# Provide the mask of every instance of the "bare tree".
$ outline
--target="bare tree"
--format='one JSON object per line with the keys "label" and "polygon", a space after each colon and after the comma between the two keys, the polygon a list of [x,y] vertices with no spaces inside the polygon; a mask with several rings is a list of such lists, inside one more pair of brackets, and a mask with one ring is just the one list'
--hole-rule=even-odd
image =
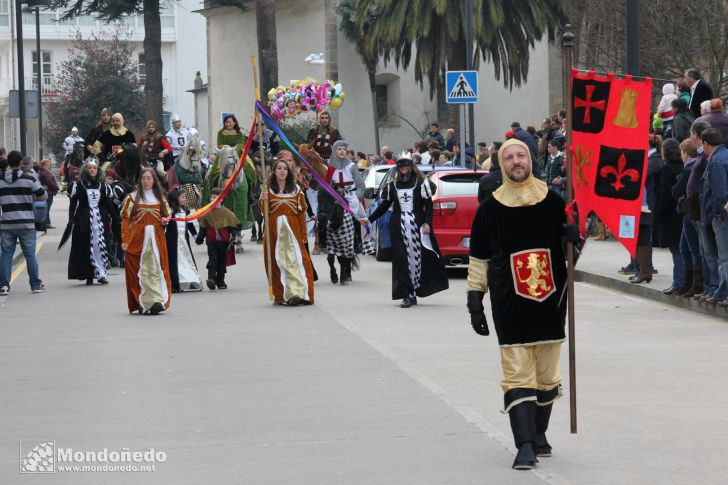
{"label": "bare tree", "polygon": [[[640,2],[640,69],[643,75],[658,79],[654,87],[655,96],[659,94],[662,80],[679,80],[687,68],[693,67],[700,70],[717,95],[725,95],[728,91],[728,77],[725,72],[728,65],[728,19],[725,14],[728,10],[728,0],[649,0]],[[601,71],[622,73],[626,64],[625,1],[605,2],[598,0],[568,0],[566,8],[576,33],[575,59],[576,67]]]}

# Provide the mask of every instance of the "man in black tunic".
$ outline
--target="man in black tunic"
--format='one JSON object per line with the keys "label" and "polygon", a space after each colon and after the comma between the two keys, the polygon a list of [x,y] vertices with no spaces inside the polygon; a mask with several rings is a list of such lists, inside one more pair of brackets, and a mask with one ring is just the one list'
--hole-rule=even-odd
{"label": "man in black tunic", "polygon": [[124,144],[135,144],[136,140],[133,133],[124,126],[124,117],[119,113],[115,113],[111,118],[111,128],[103,133],[95,143],[91,151],[95,154],[99,155],[102,163],[115,157]]}
{"label": "man in black tunic", "polygon": [[489,335],[482,302],[484,294],[490,288],[492,312],[499,343],[503,373],[504,413],[508,413],[518,453],[512,467],[518,469],[534,468],[538,456],[551,456],[551,448],[545,436],[553,403],[561,394],[561,377],[559,369],[560,346],[564,339],[565,306],[561,298],[566,282],[565,253],[562,240],[578,241],[579,235],[577,226],[566,224],[565,201],[534,176],[529,147],[515,138],[504,143],[498,153],[503,173],[503,185],[479,206],[473,222],[467,288],[467,305],[474,330],[481,335]]}

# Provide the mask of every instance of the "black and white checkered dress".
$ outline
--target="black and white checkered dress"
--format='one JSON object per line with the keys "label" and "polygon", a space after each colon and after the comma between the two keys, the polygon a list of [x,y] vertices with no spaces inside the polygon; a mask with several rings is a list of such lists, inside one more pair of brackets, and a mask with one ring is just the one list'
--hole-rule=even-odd
{"label": "black and white checkered dress", "polygon": [[328,254],[332,254],[338,257],[354,258],[355,254],[354,234],[355,228],[354,222],[352,216],[346,211],[344,211],[342,225],[336,230],[332,230],[330,224],[327,233],[327,242]]}
{"label": "black and white checkered dress", "polygon": [[398,200],[401,212],[400,227],[403,242],[406,250],[409,275],[412,283],[412,291],[409,296],[413,299],[416,295],[416,290],[419,288],[422,268],[421,247],[421,239],[420,230],[415,220],[413,208],[414,188],[399,188],[395,186]]}

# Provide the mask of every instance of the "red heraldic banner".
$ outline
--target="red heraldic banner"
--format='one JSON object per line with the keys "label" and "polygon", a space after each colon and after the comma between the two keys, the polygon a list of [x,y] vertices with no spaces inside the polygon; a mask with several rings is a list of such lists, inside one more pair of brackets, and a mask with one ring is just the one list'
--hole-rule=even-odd
{"label": "red heraldic banner", "polygon": [[638,82],[628,76],[619,80],[613,73],[601,78],[593,72],[579,74],[578,70],[572,70],[572,112],[570,118],[572,137],[570,149],[572,156],[572,182],[574,190],[574,198],[582,220],[580,228],[582,236],[586,235],[585,217],[593,211],[634,258],[636,250],[640,216],[642,206],[647,159],[650,117],[651,78]]}

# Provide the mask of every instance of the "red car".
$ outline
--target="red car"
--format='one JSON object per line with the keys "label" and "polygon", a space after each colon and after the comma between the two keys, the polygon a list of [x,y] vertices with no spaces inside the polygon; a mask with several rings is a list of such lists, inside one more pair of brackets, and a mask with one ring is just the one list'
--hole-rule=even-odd
{"label": "red car", "polygon": [[436,191],[433,197],[433,227],[441,252],[443,260],[446,266],[467,265],[469,260],[469,243],[472,223],[479,204],[477,197],[480,178],[488,171],[448,170],[434,172],[428,177],[437,186]]}

